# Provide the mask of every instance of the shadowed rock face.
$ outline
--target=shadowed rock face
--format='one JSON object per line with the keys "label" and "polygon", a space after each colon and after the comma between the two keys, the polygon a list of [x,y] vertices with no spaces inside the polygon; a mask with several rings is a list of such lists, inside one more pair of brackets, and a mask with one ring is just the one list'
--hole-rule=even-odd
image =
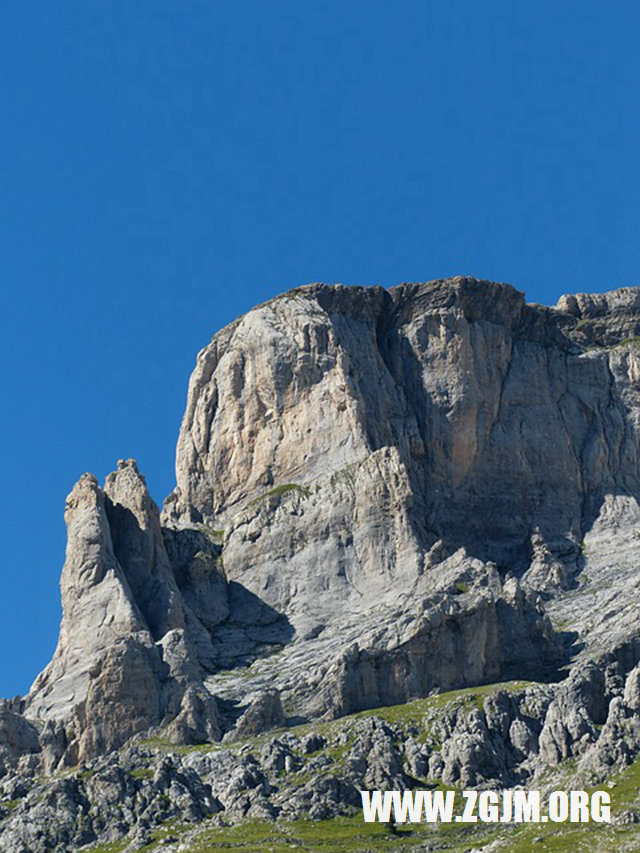
{"label": "shadowed rock face", "polygon": [[[177,447],[175,487],[160,516],[133,461],[121,462],[102,490],[89,474],[80,479],[67,501],[69,545],[61,582],[64,613],[57,653],[26,699],[26,716],[46,729],[50,764],[102,752],[151,727],[163,726],[177,740],[217,738],[240,718],[255,732],[283,718],[329,717],[426,695],[431,691],[513,677],[549,677],[570,651],[589,658],[627,646],[638,630],[636,598],[639,479],[640,356],[631,338],[640,328],[637,290],[563,297],[555,309],[526,304],[523,295],[507,285],[456,278],[390,289],[308,285],[269,301],[218,333],[197,358]],[[581,579],[586,572],[602,582],[586,591]]]}

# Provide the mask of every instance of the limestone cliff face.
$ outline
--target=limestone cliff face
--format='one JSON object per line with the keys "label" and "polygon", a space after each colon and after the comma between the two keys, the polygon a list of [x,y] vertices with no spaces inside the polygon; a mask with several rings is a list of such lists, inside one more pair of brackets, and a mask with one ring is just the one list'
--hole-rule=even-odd
{"label": "limestone cliff face", "polygon": [[[219,333],[198,356],[177,449],[177,488],[165,503],[164,523],[178,527],[202,524],[224,531],[223,561],[228,579],[271,610],[261,618],[252,610],[253,638],[234,628],[243,608],[233,608],[224,639],[227,664],[256,656],[251,643],[280,648],[278,685],[286,697],[303,696],[304,712],[331,712],[404,699],[436,687],[490,679],[507,670],[540,671],[559,653],[534,592],[550,597],[575,584],[584,563],[584,539],[611,501],[624,502],[627,520],[637,510],[639,442],[638,351],[626,338],[637,329],[637,291],[622,290],[599,297],[563,297],[556,309],[526,304],[522,295],[509,286],[461,278],[391,289],[306,286],[264,304]],[[213,678],[210,685],[236,698],[236,685]],[[305,668],[296,663],[300,640],[305,642]]]}
{"label": "limestone cliff face", "polygon": [[[26,699],[26,716],[46,729],[57,760],[97,753],[155,725],[184,740],[219,737],[240,719],[255,730],[272,719],[333,716],[426,695],[432,691],[505,678],[547,676],[581,646],[585,657],[626,649],[627,671],[635,665],[639,504],[640,355],[632,339],[640,329],[640,299],[635,288],[598,296],[564,296],[555,309],[526,304],[523,295],[507,285],[457,278],[390,289],[307,285],[260,306],[217,334],[197,358],[177,448],[175,490],[166,501],[161,520],[134,462],[121,463],[102,488],[87,474],[72,491],[67,508],[69,543],[62,581],[64,616],[57,653]],[[588,590],[583,580],[586,575],[598,582]]]}
{"label": "limestone cliff face", "polygon": [[381,452],[392,455],[418,509],[410,513],[412,526],[426,543],[440,538],[509,560],[538,527],[545,540],[574,543],[581,541],[585,500],[599,502],[603,493],[638,491],[638,442],[631,410],[637,402],[634,381],[639,362],[633,346],[618,352],[580,350],[570,338],[584,334],[577,317],[590,301],[600,305],[601,322],[616,316],[606,339],[625,336],[636,324],[624,311],[638,300],[624,291],[599,297],[563,297],[559,306],[583,305],[572,313],[526,305],[522,295],[510,287],[462,278],[391,289],[307,286],[263,305],[220,333],[198,357],[177,450],[177,488],[167,505],[166,517],[223,524],[241,504],[291,482],[307,487]]}

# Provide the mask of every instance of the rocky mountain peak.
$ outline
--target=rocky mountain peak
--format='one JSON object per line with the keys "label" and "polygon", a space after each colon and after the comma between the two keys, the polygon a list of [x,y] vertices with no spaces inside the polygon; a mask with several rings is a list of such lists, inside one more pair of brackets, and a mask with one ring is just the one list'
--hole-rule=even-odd
{"label": "rocky mountain peak", "polygon": [[[251,737],[272,726],[337,717],[425,697],[431,693],[517,677],[541,683],[517,701],[502,697],[473,718],[492,743],[503,742],[503,759],[480,772],[470,756],[490,749],[485,743],[458,760],[453,753],[469,740],[454,718],[445,724],[444,745],[425,758],[413,749],[411,763],[440,779],[526,779],[537,768],[580,755],[592,770],[621,759],[620,720],[635,720],[639,661],[640,399],[640,290],[627,288],[607,294],[564,296],[555,308],[527,304],[523,295],[508,285],[456,277],[388,289],[307,284],[259,306],[217,333],[196,359],[176,452],[176,486],[160,513],[134,460],[121,461],[102,487],[89,473],[80,478],[66,502],[68,544],[62,578],[63,619],[55,655],[24,700],[0,708],[0,723],[13,745],[0,755],[7,766],[34,761],[47,770],[96,758],[144,734],[186,743]],[[280,745],[264,760],[283,770],[299,760]],[[384,729],[374,726],[365,736],[385,739]]]}

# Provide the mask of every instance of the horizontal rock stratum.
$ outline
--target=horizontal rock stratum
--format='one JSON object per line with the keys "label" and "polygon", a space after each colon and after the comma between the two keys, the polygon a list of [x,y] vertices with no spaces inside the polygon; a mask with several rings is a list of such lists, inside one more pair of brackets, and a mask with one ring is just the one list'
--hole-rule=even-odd
{"label": "horizontal rock stratum", "polygon": [[441,691],[515,678],[546,682],[531,735],[519,733],[526,772],[588,750],[593,768],[621,758],[620,745],[606,724],[611,709],[633,719],[640,657],[640,400],[640,289],[630,287],[605,294],[563,296],[555,308],[525,303],[524,295],[508,285],[458,277],[392,288],[305,285],[269,301],[218,332],[197,358],[177,447],[175,488],[159,512],[133,459],[121,462],[102,487],[87,473],[67,499],[68,547],[62,578],[63,620],[55,656],[24,699],[5,703],[0,712],[0,760],[9,775],[16,768],[60,769],[99,757],[143,734],[191,743],[244,739],[274,726],[342,717],[355,711],[402,703]]}

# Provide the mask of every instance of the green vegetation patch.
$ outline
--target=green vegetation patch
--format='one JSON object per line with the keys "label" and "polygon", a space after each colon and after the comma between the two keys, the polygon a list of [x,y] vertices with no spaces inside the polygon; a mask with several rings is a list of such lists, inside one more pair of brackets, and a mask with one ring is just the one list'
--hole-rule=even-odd
{"label": "green vegetation patch", "polygon": [[221,544],[223,542],[225,533],[224,529],[218,529],[204,523],[197,526],[201,533],[202,533],[211,541],[217,544]]}
{"label": "green vegetation patch", "polygon": [[252,821],[228,827],[216,827],[205,830],[189,847],[189,853],[206,853],[217,850],[232,850],[244,853],[402,853],[424,848],[425,841],[438,838],[438,850],[463,851],[468,850],[472,842],[478,840],[487,843],[495,836],[495,828],[475,827],[470,831],[468,826],[452,824],[437,830],[424,824],[397,826],[395,830],[384,824],[376,823],[365,823],[359,814],[351,817],[339,817],[321,821],[303,820],[273,823],[265,821]]}
{"label": "green vegetation patch", "polygon": [[249,502],[248,506],[254,506],[267,499],[273,497],[278,497],[292,492],[300,494],[303,498],[307,498],[311,493],[311,488],[295,483],[286,483],[275,487],[269,491],[255,498]]}
{"label": "green vegetation patch", "polygon": [[626,338],[621,341],[614,346],[618,346],[617,347],[631,344],[636,346],[640,346],[640,335],[635,336]]}
{"label": "green vegetation patch", "polygon": [[520,680],[495,683],[448,691],[400,705],[383,707],[359,712],[344,719],[348,720],[374,716],[392,724],[404,725],[420,723],[426,715],[430,715],[450,703],[457,703],[481,708],[485,699],[501,691],[515,693],[525,689],[533,683]]}
{"label": "green vegetation patch", "polygon": [[[502,853],[566,853],[612,853],[616,851],[640,849],[637,824],[600,824],[593,822],[582,824],[566,823],[530,824],[504,830],[504,838],[498,850]],[[612,820],[628,811],[640,809],[640,758],[625,770],[613,777],[610,788],[606,781],[587,790],[591,793],[596,790],[604,790],[611,794],[611,815]],[[563,762],[563,768],[570,766],[570,762]]]}
{"label": "green vegetation patch", "polygon": [[122,853],[128,845],[129,841],[125,838],[117,842],[97,845],[83,848],[84,853]]}
{"label": "green vegetation patch", "polygon": [[295,483],[287,483],[276,487],[266,493],[263,497],[269,497],[280,496],[289,492],[294,491],[299,493],[304,497],[308,497],[310,493],[310,489]]}
{"label": "green vegetation patch", "polygon": [[130,771],[130,775],[134,778],[139,779],[145,779],[149,780],[154,778],[154,771],[149,768],[139,768],[134,770]]}
{"label": "green vegetation patch", "polygon": [[[220,744],[207,742],[200,744],[182,745],[176,744],[167,738],[160,736],[153,736],[139,740],[140,745],[156,750],[167,753],[173,753],[183,755],[189,754],[195,752],[208,752],[220,749]],[[144,769],[139,771],[132,771],[132,774],[147,772]],[[137,778],[146,778],[144,775]]]}
{"label": "green vegetation patch", "polygon": [[[137,849],[142,853],[151,853],[170,838],[179,838],[185,834],[191,827],[178,820],[170,819],[154,830],[152,834],[152,842]],[[82,848],[83,853],[123,853],[128,847],[132,839],[128,836],[116,842],[96,845],[88,847]]]}

